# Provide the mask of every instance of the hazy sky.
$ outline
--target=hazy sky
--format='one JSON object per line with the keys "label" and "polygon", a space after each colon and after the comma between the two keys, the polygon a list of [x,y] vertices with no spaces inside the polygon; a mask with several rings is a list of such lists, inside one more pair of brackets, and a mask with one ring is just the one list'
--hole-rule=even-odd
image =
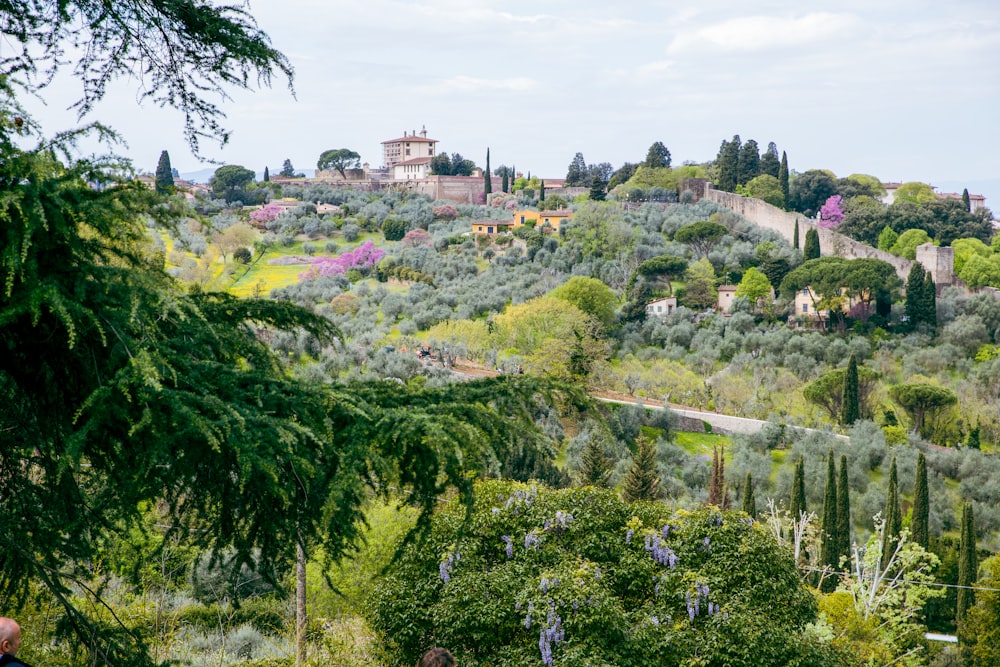
{"label": "hazy sky", "polygon": [[[996,0],[765,1],[709,0],[693,3],[660,1],[516,0],[251,0],[250,9],[276,46],[288,55],[296,69],[294,98],[280,81],[270,90],[236,94],[225,106],[233,136],[225,150],[205,144],[204,152],[223,162],[276,171],[288,157],[297,169],[313,168],[322,150],[349,147],[374,166],[382,164],[381,142],[424,127],[442,151],[461,153],[482,166],[489,146],[492,165],[507,164],[544,177],[563,177],[575,152],[581,151],[588,163],[641,161],[652,141],[664,141],[676,163],[714,159],[722,140],[736,135],[787,151],[791,169],[829,168],[839,176],[860,172],[895,181],[919,180],[933,184],[980,183],[992,209],[1000,211],[1000,6]],[[124,133],[137,166],[152,170],[161,149],[169,149],[173,165],[183,172],[202,168],[183,142],[180,116],[148,104],[137,107],[135,81],[119,84],[94,115]],[[57,113],[79,89],[64,81],[45,94],[50,106],[37,116],[50,131],[71,124],[72,116]]]}

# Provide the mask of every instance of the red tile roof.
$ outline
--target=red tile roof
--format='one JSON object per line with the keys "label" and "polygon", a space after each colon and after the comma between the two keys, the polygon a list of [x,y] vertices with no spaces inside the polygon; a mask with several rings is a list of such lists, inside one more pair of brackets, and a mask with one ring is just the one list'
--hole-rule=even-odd
{"label": "red tile roof", "polygon": [[437,143],[438,140],[428,138],[417,135],[418,136],[405,136],[403,137],[385,141],[382,142],[382,144],[386,144],[404,142],[416,142]]}

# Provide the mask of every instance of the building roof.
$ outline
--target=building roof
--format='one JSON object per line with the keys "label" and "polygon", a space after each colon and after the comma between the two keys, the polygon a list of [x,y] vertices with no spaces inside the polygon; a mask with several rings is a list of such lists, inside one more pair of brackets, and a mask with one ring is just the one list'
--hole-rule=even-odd
{"label": "building roof", "polygon": [[568,209],[558,209],[556,210],[552,210],[540,211],[538,215],[543,216],[567,217],[573,215],[573,211]]}
{"label": "building roof", "polygon": [[418,135],[408,135],[403,137],[389,140],[381,142],[384,144],[397,143],[404,142],[415,142],[438,143],[438,140],[432,139]]}
{"label": "building roof", "polygon": [[719,286],[717,291],[721,292],[726,291],[731,291],[735,292],[738,287],[737,285],[722,285],[720,286]]}
{"label": "building roof", "polygon": [[432,158],[430,157],[417,157],[405,161],[397,162],[393,165],[394,167],[427,164],[431,162]]}

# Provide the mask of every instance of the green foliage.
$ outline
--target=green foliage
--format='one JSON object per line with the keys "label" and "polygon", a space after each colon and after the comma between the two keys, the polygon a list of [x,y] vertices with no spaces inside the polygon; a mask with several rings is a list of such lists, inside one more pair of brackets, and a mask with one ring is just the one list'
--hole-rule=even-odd
{"label": "green foliage", "polygon": [[[6,54],[0,74],[5,81],[27,81],[33,93],[39,81],[44,82],[71,62],[75,79],[83,83],[82,97],[72,105],[82,115],[91,112],[104,97],[110,81],[142,73],[138,98],[178,109],[184,116],[184,136],[197,156],[200,138],[212,138],[225,145],[229,133],[219,124],[225,113],[207,98],[218,95],[228,100],[230,88],[249,89],[255,84],[270,85],[272,75],[279,73],[291,82],[293,70],[287,58],[271,46],[268,36],[257,28],[252,16],[243,7],[188,0],[149,3],[125,2],[105,6],[84,0],[55,1],[33,0],[0,6],[1,29],[14,55]],[[86,45],[71,59],[64,56],[69,45]]]}
{"label": "green foliage", "polygon": [[914,432],[927,435],[927,417],[939,410],[957,403],[958,397],[950,388],[919,382],[894,385],[889,388],[889,394],[911,417]]}
{"label": "green foliage", "polygon": [[606,193],[605,189],[606,185],[599,177],[595,176],[591,182],[589,196],[589,200],[601,202],[606,200]]}
{"label": "green foliage", "polygon": [[861,415],[860,410],[860,401],[859,374],[856,356],[852,353],[850,357],[844,380],[842,404],[843,410],[841,420],[842,424],[849,426],[859,419]]}
{"label": "green foliage", "polygon": [[[780,167],[778,176],[784,200],[786,203],[786,209],[790,206],[790,192],[789,171],[787,158],[787,154],[783,151],[780,163]],[[798,248],[797,242],[794,247]]]}
{"label": "green foliage", "polygon": [[843,454],[840,459],[840,466],[837,485],[837,513],[836,524],[837,542],[836,555],[838,559],[838,569],[840,560],[843,559],[849,562],[851,554],[852,540],[851,529],[852,525],[851,516],[850,490],[848,472],[848,464],[847,455]]}
{"label": "green foliage", "polygon": [[898,240],[899,236],[894,230],[887,226],[883,228],[878,237],[877,243],[877,247],[881,250],[889,252]]}
{"label": "green foliage", "polygon": [[1000,255],[995,254],[988,257],[984,257],[978,254],[973,254],[964,261],[961,270],[957,271],[957,275],[973,289],[987,286],[1000,287]]}
{"label": "green foliage", "polygon": [[172,192],[174,187],[174,181],[172,169],[168,152],[164,149],[160,155],[155,173],[155,188],[158,193],[163,194],[168,194]]}
{"label": "green foliage", "polygon": [[713,266],[708,259],[703,257],[689,265],[685,273],[685,288],[682,300],[683,304],[694,309],[703,309],[713,307],[717,302],[717,280]]}
{"label": "green foliage", "polygon": [[401,218],[391,216],[386,218],[382,225],[382,229],[384,236],[387,241],[399,241],[403,239],[406,234],[408,227],[406,221]]}
{"label": "green foliage", "polygon": [[798,218],[796,218],[794,226],[792,247],[796,250],[800,248],[800,239],[799,222]]}
{"label": "green foliage", "polygon": [[735,292],[736,298],[746,298],[755,310],[758,308],[759,303],[768,304],[771,299],[772,286],[766,275],[755,267],[750,267],[745,271],[741,280]]}
{"label": "green foliage", "polygon": [[779,180],[774,176],[767,174],[761,174],[748,182],[742,189],[747,196],[762,200],[769,204],[779,208],[784,209],[785,201]]}
{"label": "green foliage", "polygon": [[604,283],[598,279],[582,276],[574,276],[551,292],[551,296],[567,301],[594,318],[604,326],[609,327],[613,324],[617,298],[612,290]]}
{"label": "green foliage", "polygon": [[811,227],[806,233],[803,249],[803,257],[805,261],[817,259],[821,256],[821,252],[818,231],[814,228]]}
{"label": "green foliage", "polygon": [[880,550],[882,555],[881,568],[887,569],[898,545],[902,528],[902,518],[899,497],[896,457],[894,455],[890,467],[888,485],[885,506],[882,516],[884,523],[884,528]]}
{"label": "green foliage", "polygon": [[963,637],[972,659],[967,662],[972,667],[991,667],[1000,663],[1000,590],[1000,556],[993,556],[984,561],[982,567],[983,577],[980,582],[982,587],[976,594],[975,604],[967,609],[963,630]]}
{"label": "green foliage", "polygon": [[900,234],[895,243],[889,248],[889,252],[893,254],[907,259],[914,260],[916,256],[916,247],[933,241],[928,233],[922,229],[908,229]]}
{"label": "green foliage", "polygon": [[701,221],[680,227],[674,234],[674,240],[691,246],[693,252],[696,257],[703,258],[717,245],[728,232],[727,228],[723,225],[712,221]]}
{"label": "green foliage", "polygon": [[[821,532],[821,548],[820,563],[835,570],[839,569],[839,550],[840,542],[837,531],[838,517],[837,478],[834,454],[831,448],[827,458],[827,472],[824,497]],[[831,592],[835,586],[836,581],[833,577],[824,578],[823,587],[825,592]]]}
{"label": "green foliage", "polygon": [[963,506],[961,521],[961,533],[959,551],[958,587],[956,613],[956,622],[958,626],[960,641],[966,642],[969,635],[965,626],[966,613],[975,603],[975,595],[971,587],[977,582],[978,566],[977,543],[973,505],[967,501]]}
{"label": "green foliage", "polygon": [[[825,409],[832,420],[840,423],[844,414],[844,397],[847,390],[846,383],[848,368],[838,368],[827,372],[803,388],[803,395],[805,399]],[[858,415],[863,418],[871,418],[873,414],[872,395],[877,386],[878,374],[865,366],[857,366],[858,394]]]}
{"label": "green foliage", "polygon": [[715,162],[719,175],[717,181],[718,189],[734,193],[739,182],[739,156],[742,143],[739,135],[735,135],[731,141],[723,140]]}
{"label": "green foliage", "polygon": [[926,184],[918,182],[909,182],[901,184],[896,190],[894,194],[894,201],[915,203],[916,204],[923,204],[936,201],[937,197],[932,187]]}
{"label": "green foliage", "polygon": [[804,459],[800,457],[795,466],[794,471],[794,475],[791,490],[791,496],[789,506],[789,511],[792,518],[797,521],[801,514],[808,512],[806,503],[805,482]]}
{"label": "green foliage", "polygon": [[741,509],[744,512],[753,519],[757,519],[757,510],[753,484],[751,473],[747,472],[744,482]]}
{"label": "green foliage", "polygon": [[210,180],[209,185],[216,196],[223,198],[229,203],[240,201],[247,203],[247,188],[255,179],[254,172],[239,165],[225,165],[217,169]]}
{"label": "green foliage", "polygon": [[658,168],[669,168],[671,165],[671,156],[670,152],[664,144],[660,141],[656,141],[649,147],[643,166],[653,169]]}
{"label": "green foliage", "polygon": [[806,624],[815,619],[815,602],[800,583],[789,553],[761,526],[749,524],[742,514],[707,510],[674,513],[662,504],[624,504],[610,492],[589,488],[558,491],[503,482],[478,484],[477,496],[483,500],[467,523],[461,508],[451,503],[436,516],[427,541],[407,548],[376,591],[371,612],[373,626],[389,645],[395,664],[412,664],[427,645],[447,645],[461,664],[502,667],[542,663],[540,650],[551,651],[554,664],[635,666],[653,664],[725,664],[733,666],[792,663],[836,665],[823,643],[807,633]]}
{"label": "green foliage", "polygon": [[334,170],[338,172],[342,178],[346,178],[346,169],[360,169],[360,154],[355,151],[344,148],[339,149],[330,149],[322,152],[317,162],[317,169],[321,171]]}
{"label": "green foliage", "polygon": [[656,449],[654,441],[650,437],[640,436],[637,443],[637,449],[626,473],[622,494],[623,500],[628,503],[643,501],[654,501],[660,499],[659,480],[656,461]]}
{"label": "green foliage", "polygon": [[930,507],[927,474],[927,464],[925,454],[921,451],[918,455],[914,488],[911,524],[912,541],[925,549],[929,549],[929,517]]}

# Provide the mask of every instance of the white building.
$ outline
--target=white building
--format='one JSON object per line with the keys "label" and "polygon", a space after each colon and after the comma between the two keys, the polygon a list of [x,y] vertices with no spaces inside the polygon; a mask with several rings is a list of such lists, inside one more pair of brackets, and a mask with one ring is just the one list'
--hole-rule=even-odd
{"label": "white building", "polygon": [[416,159],[427,158],[427,164],[436,154],[436,148],[437,140],[427,138],[427,133],[425,127],[418,135],[415,130],[411,135],[405,131],[402,137],[381,142],[383,146],[384,166],[388,171],[394,171],[395,165],[411,162]]}
{"label": "white building", "polygon": [[677,308],[677,298],[672,296],[666,297],[646,303],[646,315],[651,316],[664,317],[674,312]]}

